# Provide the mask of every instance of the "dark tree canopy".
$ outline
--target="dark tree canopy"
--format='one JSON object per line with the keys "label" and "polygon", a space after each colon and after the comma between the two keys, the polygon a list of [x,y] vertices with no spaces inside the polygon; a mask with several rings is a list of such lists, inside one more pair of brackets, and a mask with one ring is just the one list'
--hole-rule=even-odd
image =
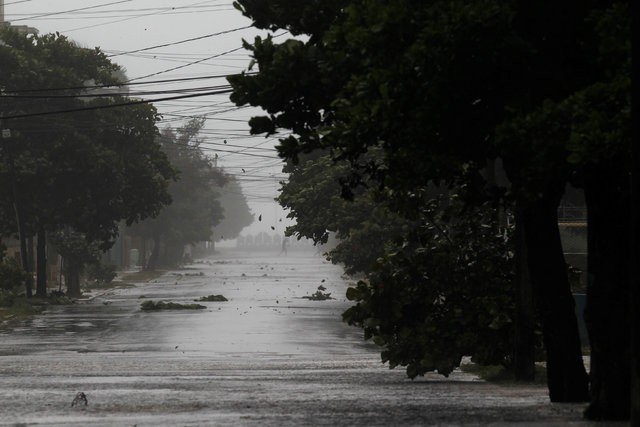
{"label": "dark tree canopy", "polygon": [[[294,133],[280,140],[279,155],[292,162],[305,162],[303,155],[325,148],[333,160],[347,160],[350,165],[340,182],[342,196],[358,199],[358,188],[377,183],[378,193],[395,213],[426,226],[422,215],[430,201],[420,195],[432,185],[464,188],[469,209],[493,200],[513,207],[517,223],[523,227],[522,254],[538,305],[545,338],[549,390],[552,401],[580,401],[588,398],[587,377],[583,367],[571,294],[557,226],[557,207],[568,180],[585,188],[589,213],[590,313],[592,344],[592,404],[587,416],[594,418],[628,418],[628,403],[627,361],[629,338],[626,320],[628,284],[624,226],[628,209],[629,49],[628,2],[498,2],[493,0],[412,2],[398,1],[386,3],[357,0],[322,4],[319,15],[310,18],[311,3],[238,1],[238,8],[260,28],[271,30],[288,29],[305,37],[278,42],[269,36],[244,44],[252,53],[258,72],[229,77],[234,89],[231,99],[239,105],[261,106],[267,114],[250,119],[252,133],[276,134],[282,128]],[[283,202],[301,205],[310,198],[322,196],[310,185],[295,187],[305,174],[304,165],[284,193]],[[484,171],[488,161],[500,158],[510,182],[509,190],[493,188]],[[320,235],[330,221],[308,224],[302,211],[300,227],[312,235]],[[401,287],[425,286],[425,281],[411,275],[397,285]],[[387,264],[391,271],[404,268],[398,257]],[[420,354],[416,346],[408,346],[398,356]],[[617,366],[616,375],[605,376],[606,367]],[[361,292],[365,303],[374,301],[374,295]],[[371,150],[380,150],[383,155],[373,158],[366,155]],[[609,334],[617,330],[613,344]],[[611,210],[612,194],[617,201]],[[429,258],[419,262],[428,266]],[[607,315],[612,310],[621,316]]]}
{"label": "dark tree canopy", "polygon": [[[109,61],[99,49],[87,49],[79,47],[65,37],[58,34],[38,36],[21,35],[7,27],[0,32],[0,44],[2,104],[3,128],[11,129],[11,137],[3,140],[2,184],[0,190],[1,227],[4,234],[16,235],[20,227],[22,235],[38,235],[38,249],[44,251],[46,234],[69,229],[80,233],[91,243],[96,243],[103,249],[109,248],[118,232],[120,220],[131,223],[157,214],[162,206],[169,203],[168,184],[175,174],[156,139],[158,115],[154,107],[148,104],[111,106],[128,102],[128,98],[120,96],[93,97],[84,88],[89,84],[107,86],[116,85],[119,67]],[[38,256],[38,295],[46,293],[45,256]]]}
{"label": "dark tree canopy", "polygon": [[214,226],[212,240],[216,241],[235,238],[239,235],[243,228],[248,226],[253,222],[254,218],[248,205],[239,183],[233,176],[225,175],[227,180],[218,190],[219,194],[219,202],[223,210],[223,216],[220,222]]}
{"label": "dark tree canopy", "polygon": [[213,160],[207,157],[199,147],[200,141],[197,136],[204,124],[204,119],[194,119],[175,131],[166,128],[159,138],[159,142],[171,165],[178,173],[176,181],[169,186],[172,203],[163,208],[157,216],[135,225],[130,231],[134,234],[153,241],[153,251],[146,267],[152,270],[158,265],[174,265],[181,262],[185,245],[210,240],[213,227],[219,223],[224,215],[220,204],[218,189],[226,183],[227,179],[222,170],[214,166]]}

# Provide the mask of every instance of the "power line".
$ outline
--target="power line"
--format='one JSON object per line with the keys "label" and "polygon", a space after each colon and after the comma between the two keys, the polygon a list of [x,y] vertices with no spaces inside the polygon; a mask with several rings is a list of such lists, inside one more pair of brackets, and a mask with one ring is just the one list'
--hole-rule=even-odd
{"label": "power line", "polygon": [[63,33],[68,33],[74,31],[102,26],[131,20],[144,17],[167,13],[178,9],[200,5],[204,3],[209,3],[206,1],[202,1],[204,2],[199,2],[193,3],[189,5],[180,7],[172,7],[168,9],[162,11],[130,17],[122,19],[99,24],[92,25],[70,29],[64,30]]}
{"label": "power line", "polygon": [[8,5],[23,3],[32,1],[34,0],[18,0],[20,1],[16,1],[5,3],[4,2],[5,6]]}
{"label": "power line", "polygon": [[157,95],[175,93],[181,93],[185,94],[189,93],[214,90],[230,89],[231,85],[220,85],[218,86],[210,86],[189,88],[169,90],[146,91],[124,92],[113,92],[91,93],[70,94],[58,95],[51,95],[43,94],[33,95],[13,94],[12,92],[3,94],[2,98],[21,99],[64,99],[87,98],[101,98],[119,96],[138,96]]}
{"label": "power line", "polygon": [[58,114],[62,114],[85,111],[114,108],[126,106],[145,104],[153,102],[160,102],[170,100],[199,97],[229,93],[232,91],[224,89],[226,90],[215,91],[198,94],[183,95],[150,100],[143,100],[112,104],[91,106],[62,110],[33,113],[16,114],[11,116],[7,116],[3,117],[4,120],[11,119],[23,118]]}
{"label": "power line", "polygon": [[117,56],[124,55],[146,51],[158,48],[166,47],[185,43],[200,40],[217,36],[234,32],[250,28],[253,26],[245,26],[237,28],[223,31],[206,35],[183,40],[175,42],[158,45],[139,49],[120,53],[108,55],[107,57],[113,57]]}
{"label": "power line", "polygon": [[63,11],[55,12],[51,12],[43,14],[12,20],[14,22],[34,19],[51,16],[79,11],[93,9],[107,6],[116,4],[127,3],[134,0],[121,0],[115,2],[98,5],[91,6],[82,8],[74,9]]}
{"label": "power line", "polygon": [[[206,61],[212,59],[231,53],[244,49],[244,45],[236,48],[208,57],[195,61],[193,61],[183,65],[167,69],[150,74],[140,77],[138,77],[128,80],[132,81],[146,78],[169,72],[178,70],[189,66],[198,64]],[[285,32],[272,36],[275,38],[282,36],[289,32]]]}
{"label": "power line", "polygon": [[134,78],[129,80],[129,82],[136,80],[147,78],[173,71],[188,67],[189,66],[198,64],[214,58],[228,54],[242,49],[245,47],[240,47],[236,48],[217,54],[195,61],[189,62],[189,63],[178,66],[160,71],[143,76]]}
{"label": "power line", "polygon": [[[50,88],[44,89],[40,88],[36,89],[4,89],[8,92],[19,92],[23,93],[38,92],[45,92],[64,91],[90,89],[111,88],[125,86],[144,85],[166,83],[177,83],[190,81],[223,78],[231,77],[231,74],[221,74],[219,75],[215,75],[199,76],[182,78],[164,79],[130,83],[128,82],[121,82],[114,84],[90,85]],[[257,74],[257,72],[244,73],[250,75]]]}
{"label": "power line", "polygon": [[[132,15],[131,12],[142,12],[155,11],[155,13],[162,13],[171,12],[171,15],[201,13],[204,11],[209,11],[232,10],[229,4],[222,4],[218,5],[192,6],[177,7],[136,8],[122,9],[117,9],[98,11],[78,11],[70,12],[69,15],[82,15],[82,19],[106,19],[124,17],[138,17],[142,15]],[[49,20],[78,20],[78,17],[70,16],[60,17],[47,18]],[[22,13],[12,13],[12,15],[20,17],[26,16],[30,19],[35,19],[32,14]],[[118,14],[120,15],[99,16],[108,14]],[[196,9],[194,10],[186,10],[182,11],[182,9]]]}

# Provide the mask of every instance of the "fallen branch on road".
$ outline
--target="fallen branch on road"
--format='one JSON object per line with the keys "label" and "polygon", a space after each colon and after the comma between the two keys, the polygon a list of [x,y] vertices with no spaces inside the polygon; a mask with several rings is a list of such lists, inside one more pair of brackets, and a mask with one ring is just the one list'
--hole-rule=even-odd
{"label": "fallen branch on road", "polygon": [[178,310],[191,309],[191,310],[206,309],[206,307],[202,305],[196,304],[182,304],[170,302],[165,302],[161,301],[157,302],[149,300],[151,301],[146,301],[141,304],[141,310],[146,311],[174,310]]}

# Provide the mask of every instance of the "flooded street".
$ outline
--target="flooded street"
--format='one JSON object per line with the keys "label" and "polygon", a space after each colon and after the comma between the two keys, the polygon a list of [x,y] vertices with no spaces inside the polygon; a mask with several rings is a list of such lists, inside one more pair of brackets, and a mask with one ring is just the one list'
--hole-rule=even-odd
{"label": "flooded street", "polygon": [[[362,331],[341,322],[341,313],[350,303],[343,297],[348,283],[341,270],[310,251],[277,256],[277,252],[244,254],[225,248],[219,254],[135,287],[109,290],[71,306],[51,307],[46,313],[0,333],[0,425],[111,426],[175,426],[240,425],[255,426],[344,425],[459,425],[464,424],[589,425],[581,420],[582,405],[550,405],[544,386],[497,385],[475,380],[473,376],[456,371],[448,380],[435,374],[410,382],[402,369],[390,370],[380,363],[378,349],[362,341]],[[224,294],[228,302],[201,302],[207,309],[148,312],[140,311],[140,303],[147,300],[187,303],[211,294]],[[321,284],[336,300],[313,301],[302,297],[313,294]],[[77,392],[85,392],[89,405],[70,406]]]}

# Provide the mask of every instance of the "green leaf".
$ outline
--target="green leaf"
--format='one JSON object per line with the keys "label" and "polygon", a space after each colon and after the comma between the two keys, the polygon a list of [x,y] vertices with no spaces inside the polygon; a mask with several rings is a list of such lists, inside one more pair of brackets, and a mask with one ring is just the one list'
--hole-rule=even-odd
{"label": "green leaf", "polygon": [[361,299],[361,293],[358,289],[353,287],[349,287],[346,292],[346,296],[349,301],[356,301]]}

